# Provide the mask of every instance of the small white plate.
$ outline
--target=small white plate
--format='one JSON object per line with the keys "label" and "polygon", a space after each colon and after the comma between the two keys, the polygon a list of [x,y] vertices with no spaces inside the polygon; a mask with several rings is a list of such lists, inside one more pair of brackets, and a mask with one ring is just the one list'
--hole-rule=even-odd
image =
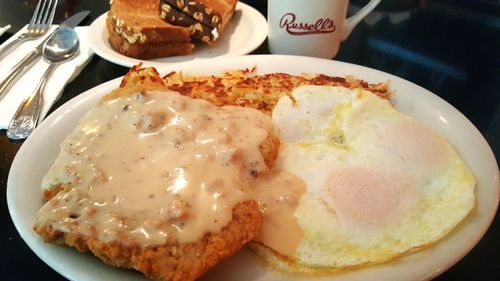
{"label": "small white plate", "polygon": [[[384,264],[357,269],[337,274],[333,276],[317,278],[304,278],[278,274],[273,271],[263,269],[250,251],[244,250],[223,262],[204,276],[202,280],[310,280],[321,281],[334,279],[338,281],[371,280],[426,280],[434,277],[450,267],[471,250],[485,233],[495,214],[498,205],[500,184],[498,166],[490,147],[477,129],[458,111],[445,101],[425,89],[398,77],[373,69],[346,63],[305,57],[263,55],[257,56],[231,57],[166,66],[158,69],[161,74],[182,70],[186,74],[217,74],[225,70],[251,68],[256,65],[258,74],[281,72],[293,74],[308,73],[320,73],[336,76],[352,75],[371,83],[389,81],[394,94],[392,99],[399,110],[413,116],[445,137],[451,142],[477,178],[476,196],[477,208],[450,234],[433,246],[421,251]],[[42,195],[40,189],[40,182],[59,152],[59,145],[65,137],[76,125],[80,117],[97,103],[102,96],[119,86],[121,77],[91,89],[69,101],[51,114],[22,145],[13,162],[8,179],[7,188],[7,201],[11,217],[21,236],[33,251],[50,266],[67,278],[80,281],[103,280],[147,280],[138,273],[110,267],[88,254],[82,254],[73,249],[45,243],[32,230],[37,212],[42,205]]]}
{"label": "small white plate", "polygon": [[262,14],[252,7],[242,2],[238,2],[236,8],[235,12],[230,22],[221,36],[218,40],[215,46],[211,47],[204,44],[197,44],[192,54],[182,56],[178,56],[146,60],[137,59],[125,56],[115,51],[108,42],[108,35],[106,27],[106,13],[97,18],[90,26],[89,35],[88,39],[91,47],[97,55],[109,61],[126,67],[130,67],[141,62],[146,66],[153,66],[157,67],[165,63],[171,63],[233,55],[244,55],[250,53],[260,46],[267,36],[268,29],[266,19]]}

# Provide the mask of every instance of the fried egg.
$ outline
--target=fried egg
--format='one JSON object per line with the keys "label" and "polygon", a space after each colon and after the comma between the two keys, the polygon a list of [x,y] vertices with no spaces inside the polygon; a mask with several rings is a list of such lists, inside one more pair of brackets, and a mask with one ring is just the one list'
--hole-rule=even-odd
{"label": "fried egg", "polygon": [[[304,271],[303,267],[328,271],[335,269],[383,262],[424,247],[442,238],[460,223],[471,211],[475,204],[474,194],[475,180],[469,169],[447,140],[409,116],[397,111],[390,102],[364,90],[325,86],[302,86],[292,92],[293,101],[288,95],[281,98],[274,109],[272,119],[282,141],[282,146],[276,168],[295,174],[305,182],[307,189],[294,214],[302,232],[302,238],[295,252],[285,259],[294,266],[284,270]],[[283,268],[284,264],[274,257],[270,259],[274,266]]]}

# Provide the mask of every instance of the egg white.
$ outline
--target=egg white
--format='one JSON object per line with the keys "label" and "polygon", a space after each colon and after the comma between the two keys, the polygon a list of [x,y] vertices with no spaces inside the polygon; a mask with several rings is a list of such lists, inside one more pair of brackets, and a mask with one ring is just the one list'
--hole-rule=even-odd
{"label": "egg white", "polygon": [[390,102],[364,90],[325,86],[302,86],[292,92],[294,101],[287,96],[281,98],[274,109],[272,118],[283,144],[278,159],[276,168],[295,174],[306,183],[307,189],[295,213],[297,221],[303,232],[303,237],[295,253],[287,258],[300,266],[330,269],[377,263],[386,261],[434,242],[448,233],[470,213],[474,206],[474,194],[475,180],[470,171],[450,144],[442,137],[419,123],[413,118],[395,110]]}

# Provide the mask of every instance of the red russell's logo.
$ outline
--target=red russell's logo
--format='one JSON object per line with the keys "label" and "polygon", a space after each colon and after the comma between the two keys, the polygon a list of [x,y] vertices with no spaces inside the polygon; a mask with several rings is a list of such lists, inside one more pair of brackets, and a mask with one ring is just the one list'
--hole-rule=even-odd
{"label": "red russell's logo", "polygon": [[296,22],[296,15],[292,13],[286,13],[281,19],[279,24],[280,28],[285,28],[288,33],[294,35],[320,34],[325,33],[331,33],[335,31],[336,27],[333,19],[325,18],[327,19],[320,18],[314,23],[310,23]]}

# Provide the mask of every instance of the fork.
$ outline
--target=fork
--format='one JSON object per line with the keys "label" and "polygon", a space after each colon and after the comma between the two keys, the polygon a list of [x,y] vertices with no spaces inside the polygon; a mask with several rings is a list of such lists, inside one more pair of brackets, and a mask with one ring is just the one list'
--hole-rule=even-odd
{"label": "fork", "polygon": [[53,21],[55,12],[57,5],[58,0],[39,0],[31,19],[29,23],[26,31],[20,35],[15,39],[4,46],[0,51],[0,58],[7,53],[9,49],[21,42],[28,40],[32,40],[38,38],[44,34],[48,31]]}

